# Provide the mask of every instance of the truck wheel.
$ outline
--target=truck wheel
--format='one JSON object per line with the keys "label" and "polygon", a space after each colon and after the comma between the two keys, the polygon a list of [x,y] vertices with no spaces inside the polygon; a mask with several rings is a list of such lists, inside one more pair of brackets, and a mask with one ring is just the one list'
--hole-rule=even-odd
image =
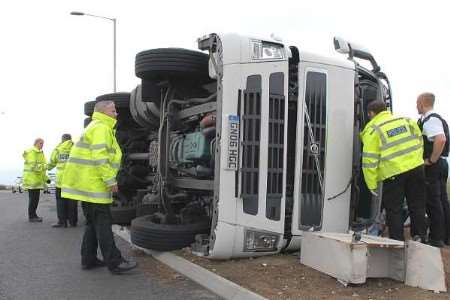
{"label": "truck wheel", "polygon": [[129,131],[120,130],[116,130],[116,131],[115,135],[118,143],[121,147],[127,143],[129,139],[128,132]]}
{"label": "truck wheel", "polygon": [[105,94],[97,97],[95,101],[90,101],[85,103],[84,107],[84,111],[85,115],[90,116],[88,117],[92,116],[96,102],[101,101],[109,100],[114,102],[117,110],[118,110],[120,117],[120,113],[128,113],[129,114],[130,93],[120,92],[122,93],[117,93]]}
{"label": "truck wheel", "polygon": [[141,92],[137,90],[141,89],[140,88],[140,86],[137,86],[136,88],[132,90],[130,98],[130,111],[133,118],[137,123],[143,127],[146,127],[147,125],[146,121],[142,118],[140,114],[138,114],[138,110],[137,106],[138,104],[136,100],[137,94]]}
{"label": "truck wheel", "polygon": [[89,101],[84,104],[84,114],[87,116],[91,117],[94,111],[94,108],[96,101]]}
{"label": "truck wheel", "polygon": [[129,110],[130,93],[126,92],[116,92],[118,93],[114,93],[106,94],[96,97],[96,102],[109,100],[114,102],[117,109],[120,110]]}
{"label": "truck wheel", "polygon": [[162,224],[154,223],[155,220],[154,215],[148,215],[146,216],[138,217],[131,222],[130,234],[132,243],[136,245],[147,249],[151,249],[159,251],[170,251],[180,249],[191,245],[195,240],[195,235],[202,233],[209,233],[210,229],[210,224],[209,220],[199,221],[197,223],[187,224]]}
{"label": "truck wheel", "polygon": [[113,224],[124,225],[129,225],[131,222],[136,216],[136,207],[134,206],[111,206],[111,212]]}
{"label": "truck wheel", "polygon": [[130,100],[131,94],[127,92],[116,92],[118,93],[113,93],[101,95],[96,98],[96,102],[101,101],[107,101],[105,100],[114,101],[116,109],[118,113],[117,122],[117,130],[123,129],[136,128],[142,127],[137,123],[136,123],[131,114],[130,109]]}
{"label": "truck wheel", "polygon": [[136,122],[141,126],[145,128],[154,129],[159,128],[159,111],[156,106],[153,102],[142,102],[142,88],[140,84],[132,91],[130,99],[130,109],[131,115]]}
{"label": "truck wheel", "polygon": [[142,81],[141,85],[142,87],[142,93],[141,97],[143,102],[153,102],[159,108],[161,102],[162,94],[161,95],[162,90],[157,81],[143,80]]}
{"label": "truck wheel", "polygon": [[135,64],[135,72],[137,77],[146,80],[184,79],[198,79],[207,81],[211,80],[208,73],[208,64],[209,56],[202,52],[178,48],[160,48],[143,51],[136,55]]}

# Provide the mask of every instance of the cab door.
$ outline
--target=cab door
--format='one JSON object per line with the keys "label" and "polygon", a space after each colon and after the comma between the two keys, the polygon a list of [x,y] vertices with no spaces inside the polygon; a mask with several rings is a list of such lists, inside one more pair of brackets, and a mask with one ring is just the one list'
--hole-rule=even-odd
{"label": "cab door", "polygon": [[293,236],[299,236],[304,231],[321,231],[344,232],[348,229],[350,198],[350,189],[346,189],[352,176],[353,115],[354,83],[354,70],[337,66],[301,61],[299,65],[299,89],[297,123],[296,154],[296,162],[293,199],[292,226],[291,232]]}

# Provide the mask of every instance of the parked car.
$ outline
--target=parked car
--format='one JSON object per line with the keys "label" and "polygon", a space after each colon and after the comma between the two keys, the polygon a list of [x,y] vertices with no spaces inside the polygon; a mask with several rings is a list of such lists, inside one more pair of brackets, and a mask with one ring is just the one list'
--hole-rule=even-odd
{"label": "parked car", "polygon": [[45,185],[43,192],[45,194],[54,194],[56,190],[56,175],[53,173],[49,173],[48,175],[50,182]]}

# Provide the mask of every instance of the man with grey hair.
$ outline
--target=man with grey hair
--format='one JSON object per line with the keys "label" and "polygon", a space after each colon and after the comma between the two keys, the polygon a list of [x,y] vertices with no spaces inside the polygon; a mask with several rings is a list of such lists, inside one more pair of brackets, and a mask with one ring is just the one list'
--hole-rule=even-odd
{"label": "man with grey hair", "polygon": [[[116,177],[120,167],[122,153],[114,134],[114,129],[117,115],[114,102],[110,101],[100,101],[95,105],[91,123],[85,129],[79,141],[73,146],[65,168],[62,183],[62,197],[74,200],[82,201],[82,207],[86,220],[86,225],[81,248],[81,260],[82,268],[87,270],[106,265],[113,274],[118,274],[131,270],[138,265],[134,262],[129,262],[124,259],[116,246],[111,226],[112,222],[111,212],[112,194],[118,192]],[[97,258],[97,249],[99,245],[104,261]]]}
{"label": "man with grey hair", "polygon": [[37,216],[36,211],[38,206],[40,195],[40,190],[44,189],[45,185],[48,180],[46,173],[46,160],[42,149],[45,141],[41,138],[37,138],[34,142],[34,146],[24,151],[23,156],[24,160],[23,177],[23,185],[26,190],[28,190],[29,198],[28,216],[30,222],[42,222],[42,218]]}
{"label": "man with grey hair", "polygon": [[421,117],[417,123],[422,131],[424,146],[424,154],[426,182],[427,213],[430,219],[430,238],[429,243],[434,246],[443,247],[445,243],[450,245],[450,211],[447,192],[448,166],[447,158],[449,154],[449,130],[447,122],[438,114],[434,110],[435,96],[431,93],[421,93],[417,99],[417,109]]}

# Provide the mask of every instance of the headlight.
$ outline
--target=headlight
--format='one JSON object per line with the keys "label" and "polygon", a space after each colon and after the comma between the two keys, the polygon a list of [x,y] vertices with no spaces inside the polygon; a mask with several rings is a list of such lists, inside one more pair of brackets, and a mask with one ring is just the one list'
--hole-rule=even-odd
{"label": "headlight", "polygon": [[266,232],[262,232],[250,230],[246,230],[244,240],[244,252],[253,252],[272,251],[276,251],[279,238],[279,235],[277,234]]}
{"label": "headlight", "polygon": [[282,45],[268,42],[264,42],[259,40],[253,40],[251,41],[252,53],[252,59],[255,60],[272,60],[283,59],[284,57],[284,48]]}

